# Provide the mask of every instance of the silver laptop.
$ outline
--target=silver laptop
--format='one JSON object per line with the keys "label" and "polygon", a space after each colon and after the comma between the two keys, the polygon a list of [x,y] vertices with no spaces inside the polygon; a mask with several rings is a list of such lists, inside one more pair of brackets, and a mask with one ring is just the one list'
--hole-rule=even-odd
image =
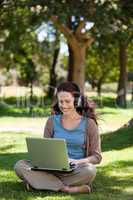
{"label": "silver laptop", "polygon": [[70,172],[71,171],[75,168],[75,165],[71,164],[68,159],[67,148],[65,140],[61,139],[49,138],[26,138],[27,147],[28,151],[28,155],[31,162],[32,168],[30,169],[37,170],[53,170]]}

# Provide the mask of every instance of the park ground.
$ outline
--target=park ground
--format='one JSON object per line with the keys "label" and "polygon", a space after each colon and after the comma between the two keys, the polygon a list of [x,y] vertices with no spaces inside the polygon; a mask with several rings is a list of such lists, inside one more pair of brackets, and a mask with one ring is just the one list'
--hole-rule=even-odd
{"label": "park ground", "polygon": [[[26,112],[26,108],[21,109],[16,106],[14,98],[6,99],[8,103],[12,102],[11,106],[3,106],[3,102],[1,103],[0,116],[0,185],[0,200],[69,200],[129,200],[133,200],[133,144],[133,128],[128,128],[120,129],[120,127],[128,121],[132,116],[132,105],[129,105],[127,109],[121,109],[116,107],[114,97],[108,96],[105,95],[102,100],[97,99],[97,101],[100,105],[97,110],[99,114],[99,124],[101,137],[102,147],[102,153],[103,159],[100,165],[97,166],[97,176],[93,184],[93,193],[88,195],[89,194],[66,195],[68,194],[49,192],[51,191],[37,191],[27,192],[24,186],[14,173],[13,168],[15,162],[20,159],[27,158],[26,149],[25,139],[28,135],[35,137],[41,137],[43,133],[43,129],[48,116],[50,112],[49,104],[46,105],[44,111],[40,110],[34,111],[33,115],[29,116]],[[41,114],[44,112],[44,115]]]}

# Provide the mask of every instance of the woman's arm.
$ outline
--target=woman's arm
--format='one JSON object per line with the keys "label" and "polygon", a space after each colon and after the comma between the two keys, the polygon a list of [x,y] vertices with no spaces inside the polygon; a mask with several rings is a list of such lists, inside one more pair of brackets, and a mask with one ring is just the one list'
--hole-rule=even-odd
{"label": "woman's arm", "polygon": [[44,128],[44,132],[43,137],[44,137],[48,138],[53,136],[53,124],[52,117],[49,117],[46,123]]}
{"label": "woman's arm", "polygon": [[93,164],[97,164],[101,162],[102,158],[101,153],[101,144],[100,137],[98,129],[98,127],[93,119],[88,119],[88,123],[87,138],[87,158],[85,159],[89,160],[87,161]]}
{"label": "woman's arm", "polygon": [[89,163],[96,164],[100,163],[102,159],[101,152],[101,147],[100,136],[98,130],[98,128],[94,120],[92,119],[88,119],[87,137],[87,145],[86,154],[86,158],[78,160],[73,160],[72,162],[76,164]]}

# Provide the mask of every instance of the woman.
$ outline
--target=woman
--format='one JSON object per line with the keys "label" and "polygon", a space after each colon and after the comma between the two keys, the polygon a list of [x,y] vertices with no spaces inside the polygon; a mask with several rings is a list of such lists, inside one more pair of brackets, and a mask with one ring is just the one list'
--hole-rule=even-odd
{"label": "woman", "polygon": [[81,95],[78,85],[73,82],[64,82],[58,86],[56,96],[56,103],[52,106],[53,114],[49,118],[46,123],[44,133],[44,137],[62,138],[66,140],[68,152],[69,159],[72,164],[76,165],[74,171],[68,173],[62,172],[52,172],[50,173],[46,171],[36,171],[30,170],[30,162],[25,160],[21,160],[16,163],[15,168],[15,172],[26,184],[28,190],[31,187],[36,189],[47,190],[60,191],[68,193],[90,193],[91,191],[90,186],[96,175],[96,169],[95,164],[100,163],[101,159],[101,155],[100,138],[98,132],[97,124],[95,115],[92,107],[87,100],[85,96]]}

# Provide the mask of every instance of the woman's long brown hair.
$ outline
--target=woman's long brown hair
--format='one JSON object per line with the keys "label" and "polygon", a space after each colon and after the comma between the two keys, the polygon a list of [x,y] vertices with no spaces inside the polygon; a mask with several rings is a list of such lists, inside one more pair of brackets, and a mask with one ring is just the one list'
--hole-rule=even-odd
{"label": "woman's long brown hair", "polygon": [[[76,110],[79,114],[88,118],[89,118],[93,119],[96,123],[97,125],[97,120],[95,112],[95,104],[94,102],[87,99],[87,97],[82,94],[81,93],[79,88],[77,84],[76,83],[67,81],[62,83],[57,87],[57,91],[55,95],[53,104],[52,105],[52,114],[59,115],[57,114],[62,114],[62,112],[59,107],[58,103],[57,94],[62,91],[68,92],[72,94],[74,96],[75,100],[74,102]],[[80,105],[77,105],[78,100],[80,97],[80,103],[81,101]]]}

